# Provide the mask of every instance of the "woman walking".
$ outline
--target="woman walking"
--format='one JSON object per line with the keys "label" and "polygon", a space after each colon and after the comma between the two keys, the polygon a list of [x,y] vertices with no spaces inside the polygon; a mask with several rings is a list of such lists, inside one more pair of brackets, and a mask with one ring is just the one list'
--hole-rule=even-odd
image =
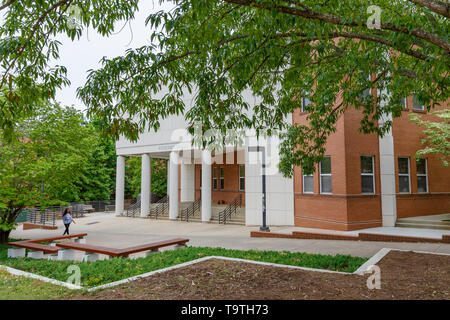
{"label": "woman walking", "polygon": [[67,235],[69,235],[69,227],[71,223],[72,222],[76,223],[75,222],[72,218],[71,214],[70,213],[70,209],[68,208],[66,208],[62,217],[63,222],[65,226],[65,231],[63,234],[64,236],[67,232]]}

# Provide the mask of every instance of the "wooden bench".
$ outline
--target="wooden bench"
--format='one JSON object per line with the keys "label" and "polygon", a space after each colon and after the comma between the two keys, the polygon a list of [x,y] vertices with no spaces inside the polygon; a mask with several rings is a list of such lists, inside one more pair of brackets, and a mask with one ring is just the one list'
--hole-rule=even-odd
{"label": "wooden bench", "polygon": [[57,246],[40,244],[42,242],[48,242],[67,239],[76,238],[75,242],[76,241],[84,241],[84,237],[88,235],[85,233],[81,233],[83,234],[78,234],[63,236],[30,240],[20,241],[9,243],[7,244],[14,247],[8,249],[8,257],[11,258],[25,257],[26,253],[26,249],[30,250],[27,257],[38,259],[42,259],[44,254],[50,254],[49,259],[55,259],[58,257],[56,255],[60,249]]}
{"label": "wooden bench", "polygon": [[87,254],[83,257],[83,261],[94,261],[98,260],[98,254],[108,255],[110,257],[121,257],[126,258],[131,254],[140,252],[149,251],[153,253],[157,252],[160,248],[173,245],[180,246],[185,246],[189,239],[177,238],[173,239],[135,246],[122,249],[111,248],[102,246],[82,244],[78,243],[57,243],[56,246],[63,249],[76,250],[83,251]]}
{"label": "wooden bench", "polygon": [[25,257],[26,249],[29,249],[28,256],[30,258],[38,259],[42,259],[44,254],[57,254],[60,249],[54,246],[46,245],[24,241],[17,241],[19,242],[7,243],[15,248],[8,248],[8,257],[10,258]]}
{"label": "wooden bench", "polygon": [[[69,239],[74,238],[81,239],[87,236],[87,233],[80,233],[82,234],[77,234],[62,236],[45,238],[32,240],[26,240],[22,242],[26,242],[37,243],[45,242],[49,242],[53,241]],[[10,244],[13,245],[14,245],[14,243]]]}

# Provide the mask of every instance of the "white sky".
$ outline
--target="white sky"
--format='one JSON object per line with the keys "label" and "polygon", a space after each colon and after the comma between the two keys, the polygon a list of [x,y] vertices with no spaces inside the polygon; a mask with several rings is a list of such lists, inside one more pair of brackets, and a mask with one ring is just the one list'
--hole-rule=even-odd
{"label": "white sky", "polygon": [[[83,36],[78,40],[73,41],[69,38],[63,35],[57,39],[63,43],[60,47],[60,59],[53,63],[67,67],[67,76],[71,82],[70,86],[65,87],[57,92],[56,98],[62,105],[73,106],[80,110],[85,110],[86,106],[76,97],[76,90],[85,84],[87,71],[91,69],[97,69],[101,67],[100,61],[103,56],[111,58],[123,55],[127,49],[139,47],[150,44],[151,27],[145,27],[145,20],[149,14],[162,10],[168,10],[173,7],[173,3],[163,3],[161,6],[157,0],[141,0],[139,6],[139,11],[135,15],[135,19],[131,21],[132,32],[127,24],[120,33],[107,37],[103,37],[90,28],[87,33],[85,28],[83,32]],[[116,33],[124,26],[125,22],[121,21],[116,24]]]}

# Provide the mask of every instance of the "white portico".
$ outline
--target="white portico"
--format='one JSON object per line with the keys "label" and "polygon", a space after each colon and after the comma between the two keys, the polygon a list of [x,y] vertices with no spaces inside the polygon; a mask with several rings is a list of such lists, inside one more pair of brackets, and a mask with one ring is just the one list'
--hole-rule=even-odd
{"label": "white portico", "polygon": [[293,194],[293,186],[292,179],[284,178],[277,170],[278,153],[277,144],[257,139],[253,136],[247,136],[244,145],[239,147],[228,146],[221,152],[211,152],[207,150],[199,150],[191,146],[191,136],[185,131],[186,125],[183,116],[173,116],[162,121],[160,128],[157,132],[151,131],[141,135],[140,139],[134,143],[121,138],[116,145],[117,154],[116,197],[116,213],[121,214],[125,211],[124,201],[125,179],[125,158],[131,156],[138,156],[142,158],[141,181],[140,216],[147,217],[155,204],[151,204],[151,158],[167,159],[168,171],[167,177],[168,185],[168,203],[167,218],[171,220],[179,220],[184,212],[192,207],[197,213],[197,221],[208,222],[217,220],[220,212],[233,205],[237,208],[233,214],[241,218],[242,223],[248,225],[260,225],[262,220],[262,184],[260,155],[248,151],[248,145],[266,145],[268,162],[266,199],[267,207],[267,224],[272,225],[294,225]]}

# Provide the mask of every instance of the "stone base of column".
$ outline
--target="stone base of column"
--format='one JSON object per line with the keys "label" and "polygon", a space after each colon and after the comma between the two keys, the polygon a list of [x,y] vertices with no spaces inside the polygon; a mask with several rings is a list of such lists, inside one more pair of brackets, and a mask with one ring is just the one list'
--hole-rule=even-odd
{"label": "stone base of column", "polygon": [[43,251],[29,251],[27,256],[28,258],[37,259],[42,259],[44,258],[44,254]]}
{"label": "stone base of column", "polygon": [[75,254],[76,254],[75,250],[69,249],[62,249],[58,251],[58,260],[63,261],[67,260],[72,261],[76,260],[75,259]]}
{"label": "stone base of column", "polygon": [[26,253],[26,249],[24,248],[9,248],[7,254],[8,258],[20,258],[25,257]]}
{"label": "stone base of column", "polygon": [[82,262],[94,262],[98,260],[99,260],[99,254],[97,253],[86,253],[82,258]]}
{"label": "stone base of column", "polygon": [[155,249],[155,250],[148,251],[145,253],[145,257],[148,257],[153,255],[157,253],[159,253],[159,249]]}

